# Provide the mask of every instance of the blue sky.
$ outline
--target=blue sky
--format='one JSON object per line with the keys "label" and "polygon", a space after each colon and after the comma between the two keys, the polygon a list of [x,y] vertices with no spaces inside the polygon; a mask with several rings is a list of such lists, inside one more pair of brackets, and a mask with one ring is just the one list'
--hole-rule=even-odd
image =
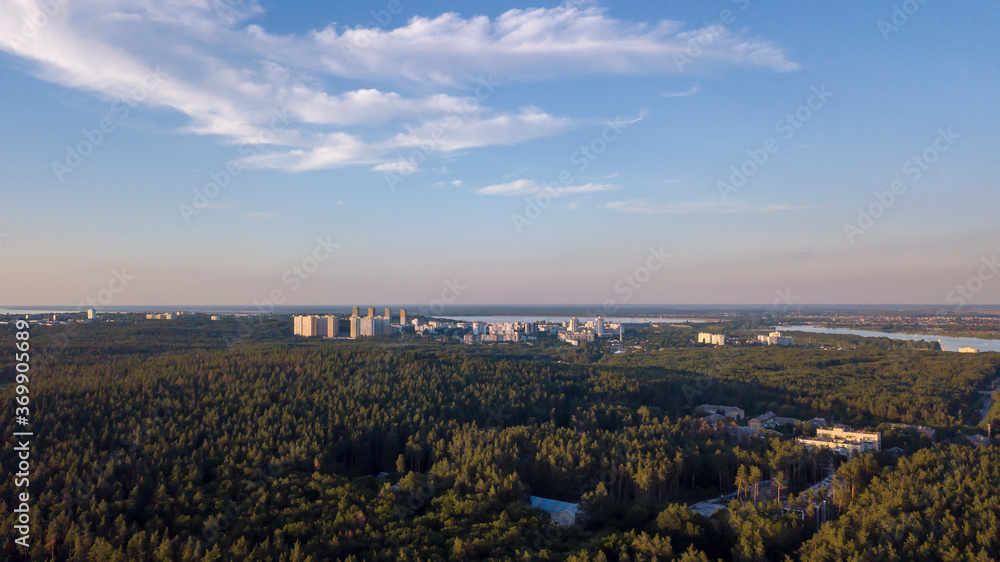
{"label": "blue sky", "polygon": [[[997,254],[1000,157],[1000,61],[997,54],[1000,2],[859,2],[818,5],[798,2],[498,3],[486,5],[411,0],[338,3],[171,0],[163,2],[20,0],[0,4],[0,272],[0,305],[78,304],[115,285],[111,305],[248,304],[278,296],[285,304],[430,303],[457,282],[456,303],[773,303],[781,293],[800,303],[955,303],[948,296],[959,284],[969,290],[967,304],[1000,303],[1000,274],[985,266]],[[114,272],[128,274],[127,287],[113,284]]]}

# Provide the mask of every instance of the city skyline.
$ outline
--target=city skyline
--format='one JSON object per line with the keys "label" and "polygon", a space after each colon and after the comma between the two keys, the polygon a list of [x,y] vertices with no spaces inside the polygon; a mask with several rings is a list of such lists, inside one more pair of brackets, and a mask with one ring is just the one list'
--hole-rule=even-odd
{"label": "city skyline", "polygon": [[0,300],[4,306],[73,305],[108,295],[101,306],[242,306],[275,298],[292,307],[391,301],[429,308],[483,304],[795,304],[919,304],[964,307],[1000,304],[997,222],[1000,64],[994,55],[999,3],[897,2],[848,7],[720,1],[702,5],[509,2],[473,8],[458,3],[393,1],[352,5],[176,2],[152,7],[115,0],[96,5],[16,2],[0,7],[0,62],[6,111],[1,115],[0,178]]}

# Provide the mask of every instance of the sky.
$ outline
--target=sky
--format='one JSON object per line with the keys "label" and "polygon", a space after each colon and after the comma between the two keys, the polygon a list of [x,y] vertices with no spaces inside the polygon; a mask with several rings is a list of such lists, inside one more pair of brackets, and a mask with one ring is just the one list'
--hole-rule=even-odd
{"label": "sky", "polygon": [[450,2],[411,0],[258,2],[251,0],[1,0],[0,19],[0,305],[258,305],[565,303],[666,304],[927,304],[957,306],[1000,304],[999,223],[1000,184],[1000,2],[923,0],[821,3],[742,0],[694,2]]}

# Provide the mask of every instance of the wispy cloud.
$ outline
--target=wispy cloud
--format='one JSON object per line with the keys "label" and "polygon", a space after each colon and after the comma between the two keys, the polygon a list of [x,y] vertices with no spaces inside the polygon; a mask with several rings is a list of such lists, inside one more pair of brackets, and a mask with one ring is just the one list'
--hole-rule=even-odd
{"label": "wispy cloud", "polygon": [[578,185],[551,187],[533,180],[521,179],[512,182],[487,186],[476,190],[475,193],[483,195],[519,196],[537,194],[546,192],[553,197],[558,197],[576,194],[591,193],[617,189],[616,185],[590,183]]}
{"label": "wispy cloud", "polygon": [[806,210],[812,207],[792,205],[773,204],[760,207],[743,206],[732,203],[711,200],[697,201],[688,201],[669,203],[661,203],[646,199],[631,199],[627,200],[607,202],[603,207],[609,209],[627,213],[640,214],[680,214],[709,212],[718,214],[776,212],[785,211]]}
{"label": "wispy cloud", "polygon": [[396,161],[383,163],[375,166],[370,170],[380,172],[412,173],[422,170],[412,162],[404,159]]}
{"label": "wispy cloud", "polygon": [[[604,7],[573,2],[550,8],[512,9],[494,18],[447,13],[434,17],[415,17],[395,29],[344,28],[335,24],[297,35],[278,35],[246,22],[265,13],[257,0],[224,3],[231,8],[220,15],[208,0],[61,2],[51,16],[33,0],[15,0],[0,4],[0,49],[32,62],[38,78],[111,99],[134,92],[155,68],[161,81],[140,100],[144,106],[175,110],[189,119],[181,132],[217,136],[226,143],[254,145],[254,153],[243,160],[245,166],[297,171],[358,165],[389,165],[455,122],[449,116],[460,115],[460,126],[451,128],[435,149],[445,153],[501,144],[515,144],[563,132],[580,121],[572,116],[556,116],[533,106],[504,111],[483,105],[471,108],[463,101],[470,91],[493,74],[507,81],[553,80],[586,75],[663,75],[681,72],[671,56],[683,53],[704,28],[688,29],[679,21],[631,22],[612,18]],[[775,42],[723,29],[684,72],[707,66],[747,66],[782,72],[799,68]],[[48,22],[29,37],[23,36],[24,22],[44,19]],[[373,84],[391,84],[400,91],[388,91]]]}
{"label": "wispy cloud", "polygon": [[229,209],[234,207],[236,205],[234,203],[222,202],[201,202],[195,205],[199,210],[211,209]]}
{"label": "wispy cloud", "polygon": [[695,83],[688,89],[683,91],[667,92],[662,93],[660,97],[670,98],[687,97],[699,93],[701,90],[700,84]]}

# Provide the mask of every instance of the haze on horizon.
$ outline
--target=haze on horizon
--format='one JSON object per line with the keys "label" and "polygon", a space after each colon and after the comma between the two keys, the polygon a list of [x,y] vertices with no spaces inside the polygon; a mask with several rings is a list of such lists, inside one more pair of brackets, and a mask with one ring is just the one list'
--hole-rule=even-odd
{"label": "haze on horizon", "polygon": [[118,0],[41,4],[20,0],[0,5],[0,130],[0,305],[79,304],[114,286],[112,305],[248,305],[280,293],[288,305],[428,303],[449,291],[454,303],[768,304],[792,294],[795,304],[873,304],[986,305],[1000,303],[1000,265],[997,260],[1000,159],[1000,60],[996,56],[1000,2],[882,2],[852,6],[722,0],[707,3],[503,2],[473,8],[458,2],[231,2],[180,0],[159,5]]}

